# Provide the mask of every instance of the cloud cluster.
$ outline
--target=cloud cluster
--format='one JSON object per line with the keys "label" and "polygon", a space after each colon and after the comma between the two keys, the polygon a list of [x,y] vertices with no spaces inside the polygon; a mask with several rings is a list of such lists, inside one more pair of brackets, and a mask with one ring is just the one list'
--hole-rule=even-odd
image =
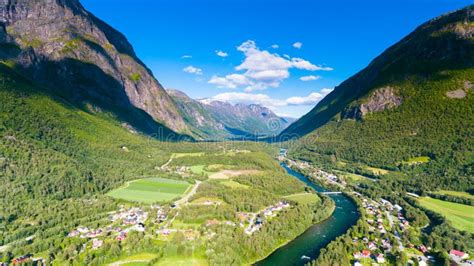
{"label": "cloud cluster", "polygon": [[310,75],[308,76],[304,76],[300,77],[300,80],[303,81],[312,81],[321,79],[321,77],[319,76]]}
{"label": "cloud cluster", "polygon": [[191,66],[188,66],[184,68],[183,69],[184,72],[198,75],[202,75],[203,74],[202,69],[196,67],[189,65]]}
{"label": "cloud cluster", "polygon": [[333,68],[319,66],[315,65],[308,61],[301,58],[291,58],[288,56],[284,57],[266,50],[260,50],[254,41],[249,40],[237,47],[237,50],[243,53],[245,57],[244,61],[234,69],[241,72],[223,76],[214,76],[207,82],[221,88],[225,88],[234,89],[240,87],[244,87],[246,92],[251,92],[257,90],[262,90],[271,87],[278,87],[282,81],[286,79],[290,76],[289,69],[293,68],[302,70],[313,71],[329,71]]}
{"label": "cloud cluster", "polygon": [[295,42],[293,45],[293,47],[297,49],[301,49],[303,45],[301,42]]}
{"label": "cloud cluster", "polygon": [[218,94],[213,97],[208,99],[202,100],[203,103],[208,103],[211,101],[219,101],[233,103],[259,104],[274,110],[280,107],[289,106],[310,106],[315,105],[328,94],[333,90],[325,88],[317,92],[313,92],[306,96],[302,97],[292,97],[285,99],[277,99],[273,98],[266,94],[258,93],[229,92]]}
{"label": "cloud cluster", "polygon": [[228,53],[225,52],[220,50],[217,50],[215,51],[217,56],[224,58],[228,56]]}

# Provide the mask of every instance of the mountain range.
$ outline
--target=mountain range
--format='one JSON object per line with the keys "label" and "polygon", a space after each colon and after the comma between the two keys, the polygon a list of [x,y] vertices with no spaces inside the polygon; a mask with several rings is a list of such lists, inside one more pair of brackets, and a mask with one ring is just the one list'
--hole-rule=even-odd
{"label": "mountain range", "polygon": [[185,121],[190,126],[193,133],[197,138],[210,140],[223,139],[252,139],[277,135],[296,119],[277,116],[274,112],[267,108],[256,104],[235,104],[207,99],[194,100],[181,91],[175,90],[167,90],[168,94],[172,97]]}

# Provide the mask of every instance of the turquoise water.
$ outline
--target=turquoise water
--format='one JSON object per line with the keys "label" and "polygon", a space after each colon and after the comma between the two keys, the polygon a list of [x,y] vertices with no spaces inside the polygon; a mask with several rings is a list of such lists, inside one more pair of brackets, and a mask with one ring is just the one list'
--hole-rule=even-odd
{"label": "turquoise water", "polygon": [[[330,218],[320,223],[313,225],[302,234],[284,246],[280,248],[263,260],[254,264],[259,266],[268,265],[274,266],[277,265],[302,265],[318,257],[321,248],[323,248],[333,240],[344,233],[357,222],[359,215],[356,204],[349,198],[343,194],[329,195],[336,202],[336,207],[334,212]],[[285,165],[282,165],[291,175],[306,183],[309,186],[319,192],[323,192],[328,191],[323,188],[313,183],[306,177],[292,170]],[[302,256],[306,256],[311,259],[303,258]]]}

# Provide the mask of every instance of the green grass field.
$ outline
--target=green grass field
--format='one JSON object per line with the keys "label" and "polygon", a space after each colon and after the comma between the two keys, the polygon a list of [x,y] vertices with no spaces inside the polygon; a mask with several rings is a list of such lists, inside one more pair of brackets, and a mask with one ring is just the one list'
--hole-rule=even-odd
{"label": "green grass field", "polygon": [[428,197],[423,197],[418,200],[421,206],[438,213],[442,215],[456,228],[463,231],[467,231],[474,234],[474,206],[465,205],[461,204],[444,201]]}
{"label": "green grass field", "polygon": [[140,253],[138,254],[137,254],[121,258],[120,260],[110,264],[108,265],[132,266],[150,265],[149,264],[149,262],[159,256],[157,254],[149,253]]}
{"label": "green grass field", "polygon": [[284,197],[284,198],[295,201],[299,203],[306,204],[317,203],[320,199],[316,194],[312,193],[299,193],[297,194],[289,195]]}
{"label": "green grass field", "polygon": [[435,192],[435,194],[446,195],[454,196],[459,197],[471,199],[474,199],[474,195],[470,194],[466,192],[456,191],[450,191],[443,190]]}
{"label": "green grass field", "polygon": [[146,203],[163,202],[172,200],[181,197],[185,191],[189,188],[190,184],[186,182],[161,178],[149,178],[145,179],[141,179],[129,182],[124,186],[114,190],[110,191],[107,195],[113,198],[136,202]]}
{"label": "green grass field", "polygon": [[208,265],[207,261],[205,259],[193,258],[166,258],[164,259],[159,261],[154,265],[165,266],[201,266]]}
{"label": "green grass field", "polygon": [[365,169],[370,171],[376,175],[384,175],[389,173],[389,171],[384,169],[373,167],[368,166],[364,167]]}
{"label": "green grass field", "polygon": [[426,156],[419,156],[421,157],[416,157],[410,158],[406,161],[401,162],[404,164],[411,165],[423,163],[427,163],[430,162],[431,158]]}

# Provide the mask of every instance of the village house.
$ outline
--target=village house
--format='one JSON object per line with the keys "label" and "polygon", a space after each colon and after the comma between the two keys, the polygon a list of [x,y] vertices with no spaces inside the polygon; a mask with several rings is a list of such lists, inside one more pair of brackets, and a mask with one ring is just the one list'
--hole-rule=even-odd
{"label": "village house", "polygon": [[33,256],[32,254],[27,254],[20,257],[16,258],[15,257],[12,261],[13,264],[16,265],[26,263],[28,261],[30,261]]}
{"label": "village house", "polygon": [[378,263],[385,263],[385,258],[383,254],[378,254],[376,257],[377,264]]}
{"label": "village house", "polygon": [[95,249],[93,250],[100,248],[103,244],[103,240],[98,239],[94,238],[96,239],[93,239],[92,245],[92,249]]}
{"label": "village house", "polygon": [[363,250],[361,254],[361,258],[369,258],[371,254],[372,253],[368,250]]}
{"label": "village house", "polygon": [[368,248],[371,250],[376,250],[377,249],[377,245],[376,247],[375,243],[371,242],[369,243],[368,244]]}
{"label": "village house", "polygon": [[428,250],[424,245],[420,245],[418,248],[420,252],[421,251],[423,253],[427,253],[428,251]]}
{"label": "village house", "polygon": [[451,250],[449,254],[452,258],[457,259],[464,259],[468,258],[469,255],[468,254],[458,250],[453,250],[455,249]]}
{"label": "village house", "polygon": [[127,233],[125,232],[121,232],[116,238],[116,240],[121,241],[125,240],[126,236],[127,238]]}

